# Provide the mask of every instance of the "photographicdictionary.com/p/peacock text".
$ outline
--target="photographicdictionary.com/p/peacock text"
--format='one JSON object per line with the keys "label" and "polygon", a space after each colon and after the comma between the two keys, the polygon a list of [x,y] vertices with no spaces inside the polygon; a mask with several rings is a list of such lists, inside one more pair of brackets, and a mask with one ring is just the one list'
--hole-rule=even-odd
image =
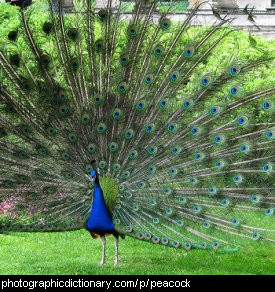
{"label": "photographicdictionary.com/p/peacock text", "polygon": [[73,280],[75,279],[61,280],[57,279],[41,280],[24,280],[20,279],[13,280],[9,279],[1,281],[1,290],[13,289],[16,288],[32,290],[37,289],[65,288],[103,288],[108,290],[115,288],[124,288],[145,289],[166,288],[187,288],[191,287],[189,279],[179,280],[149,280],[151,279],[142,280],[138,278],[134,280],[88,280],[81,279]]}

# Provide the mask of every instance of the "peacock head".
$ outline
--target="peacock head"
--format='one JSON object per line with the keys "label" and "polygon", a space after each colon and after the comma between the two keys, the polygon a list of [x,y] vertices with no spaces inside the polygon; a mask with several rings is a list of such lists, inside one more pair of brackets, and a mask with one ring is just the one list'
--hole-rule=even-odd
{"label": "peacock head", "polygon": [[96,170],[92,170],[91,173],[91,177],[94,178],[98,175],[97,174]]}
{"label": "peacock head", "polygon": [[92,178],[93,183],[97,182],[99,181],[98,176],[98,174],[96,170],[96,162],[95,160],[91,160],[91,164],[93,167],[93,168],[90,173],[90,174]]}

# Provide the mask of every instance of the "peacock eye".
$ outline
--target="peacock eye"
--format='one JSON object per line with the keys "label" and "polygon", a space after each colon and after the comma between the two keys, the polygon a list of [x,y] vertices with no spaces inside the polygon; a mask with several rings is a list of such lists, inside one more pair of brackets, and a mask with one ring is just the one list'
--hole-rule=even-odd
{"label": "peacock eye", "polygon": [[248,117],[244,116],[240,116],[242,117],[239,117],[237,121],[238,121],[238,125],[243,126],[247,125],[249,120]]}
{"label": "peacock eye", "polygon": [[236,95],[239,91],[239,88],[240,87],[236,86],[232,88],[231,87],[230,91],[232,95]]}
{"label": "peacock eye", "polygon": [[19,67],[20,65],[21,60],[20,62],[20,56],[17,54],[15,54],[11,56],[10,59],[10,63],[14,66]]}
{"label": "peacock eye", "polygon": [[268,111],[272,109],[273,107],[273,102],[271,101],[265,101],[262,103],[262,107],[263,109]]}
{"label": "peacock eye", "polygon": [[9,31],[8,38],[9,40],[15,42],[17,39],[18,34],[17,31],[11,31],[10,33]]}
{"label": "peacock eye", "polygon": [[187,47],[184,51],[184,55],[187,59],[188,58],[192,57],[194,52],[194,48],[190,47]]}
{"label": "peacock eye", "polygon": [[261,239],[260,238],[260,234],[256,232],[252,233],[252,239],[257,240]]}
{"label": "peacock eye", "polygon": [[131,151],[130,150],[129,157],[130,159],[134,159],[138,156],[138,152],[135,150]]}
{"label": "peacock eye", "polygon": [[142,112],[145,108],[145,101],[142,100],[140,101],[136,104],[136,108],[137,110]]}
{"label": "peacock eye", "polygon": [[177,77],[174,73],[171,77],[171,78],[174,82],[177,78]]}
{"label": "peacock eye", "polygon": [[42,28],[43,32],[48,35],[49,34],[51,33],[52,29],[52,23],[50,22],[45,22]]}
{"label": "peacock eye", "polygon": [[68,36],[71,40],[76,41],[76,40],[78,37],[78,30],[76,28],[72,28],[68,30]]}
{"label": "peacock eye", "polygon": [[218,106],[213,106],[210,110],[210,114],[213,116],[215,116],[221,112],[221,108]]}
{"label": "peacock eye", "polygon": [[186,202],[186,198],[184,197],[179,197],[179,202],[183,203]]}
{"label": "peacock eye", "polygon": [[202,82],[203,85],[207,85],[208,84],[208,80],[207,79],[203,79]]}
{"label": "peacock eye", "polygon": [[129,37],[133,38],[137,36],[138,34],[137,29],[138,27],[134,24],[133,24],[129,26],[128,29],[128,33]]}
{"label": "peacock eye", "polygon": [[263,166],[263,170],[267,173],[268,173],[272,172],[273,168],[272,164],[270,163],[267,164]]}
{"label": "peacock eye", "polygon": [[168,30],[170,27],[170,23],[171,23],[169,19],[167,18],[164,18],[160,19],[160,27],[164,30]]}
{"label": "peacock eye", "polygon": [[274,210],[272,209],[266,209],[265,212],[266,215],[272,215],[274,212]]}
{"label": "peacock eye", "polygon": [[125,139],[129,139],[128,140],[133,138],[134,136],[134,131],[131,129],[129,129],[125,131],[124,135]]}
{"label": "peacock eye", "polygon": [[203,225],[206,229],[207,228],[210,226],[209,222],[205,221],[204,223],[203,221]]}

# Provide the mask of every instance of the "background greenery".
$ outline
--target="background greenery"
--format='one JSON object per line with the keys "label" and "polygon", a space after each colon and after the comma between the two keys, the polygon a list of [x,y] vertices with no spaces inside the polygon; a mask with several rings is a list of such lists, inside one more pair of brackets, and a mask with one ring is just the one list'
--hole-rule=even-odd
{"label": "background greenery", "polygon": [[[260,36],[252,36],[243,31],[237,31],[229,34],[213,51],[205,63],[202,62],[196,69],[191,77],[188,85],[182,91],[178,91],[178,98],[182,99],[182,95],[187,98],[192,95],[197,90],[196,85],[201,77],[202,73],[211,72],[214,76],[219,73],[220,69],[225,68],[229,60],[232,59],[244,64],[252,60],[256,60],[265,56],[270,56],[275,54],[275,40],[266,40]],[[23,36],[19,10],[18,8],[5,3],[0,3],[0,49],[5,52],[9,56],[17,52],[20,57],[32,72],[34,75],[36,71],[31,51]],[[32,6],[28,9],[31,30],[36,37],[36,41],[43,51],[55,60],[57,59],[56,48],[54,38],[45,36],[42,32],[42,27],[45,22],[49,20],[47,0],[36,0]],[[247,74],[240,74],[239,79],[234,79],[234,82],[239,82],[242,88],[241,92],[251,92],[265,88],[271,87],[274,83],[275,69],[275,61],[258,67]],[[187,33],[182,36],[181,42],[183,45],[198,41],[204,34],[208,27],[197,27],[195,28],[190,28]],[[221,92],[213,93],[211,100],[205,102],[201,108],[198,108],[194,115],[199,116],[209,104],[228,102],[228,95],[226,90],[221,97]],[[256,122],[271,122],[260,106],[255,113]],[[81,26],[74,15],[70,15],[66,20],[67,27],[76,27]],[[14,30],[19,31],[19,37],[16,44],[7,41],[8,33]],[[173,30],[169,33],[165,34],[162,39],[164,44],[169,43],[173,34]],[[117,38],[118,45],[126,43],[125,34]],[[100,38],[101,32],[100,26],[96,26],[96,38]],[[23,76],[27,75],[22,65],[18,70]],[[256,106],[252,105],[246,111],[253,112]],[[172,28],[177,27],[177,23],[173,23]],[[217,38],[223,31],[216,33]],[[0,71],[0,82],[1,80],[1,69]],[[175,51],[176,56],[179,51]],[[80,1],[76,2],[79,6]],[[127,28],[127,22],[124,27]],[[53,69],[58,71],[58,68]]]}

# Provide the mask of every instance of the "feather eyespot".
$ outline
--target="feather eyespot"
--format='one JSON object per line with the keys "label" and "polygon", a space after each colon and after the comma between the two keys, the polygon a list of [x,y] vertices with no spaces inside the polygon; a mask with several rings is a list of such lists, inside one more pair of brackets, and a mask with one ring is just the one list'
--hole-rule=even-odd
{"label": "feather eyespot", "polygon": [[212,245],[213,249],[218,249],[219,247],[219,243],[218,242],[214,242]]}
{"label": "feather eyespot", "polygon": [[169,29],[171,25],[171,21],[167,18],[164,18],[160,19],[160,25],[161,29],[166,30],[168,30]]}
{"label": "feather eyespot", "polygon": [[18,36],[18,32],[16,31],[10,31],[8,35],[8,39],[13,42],[15,42],[16,41]]}
{"label": "feather eyespot", "polygon": [[239,88],[240,90],[239,86],[235,86],[230,89],[230,93],[233,95],[237,95],[239,92]]}

